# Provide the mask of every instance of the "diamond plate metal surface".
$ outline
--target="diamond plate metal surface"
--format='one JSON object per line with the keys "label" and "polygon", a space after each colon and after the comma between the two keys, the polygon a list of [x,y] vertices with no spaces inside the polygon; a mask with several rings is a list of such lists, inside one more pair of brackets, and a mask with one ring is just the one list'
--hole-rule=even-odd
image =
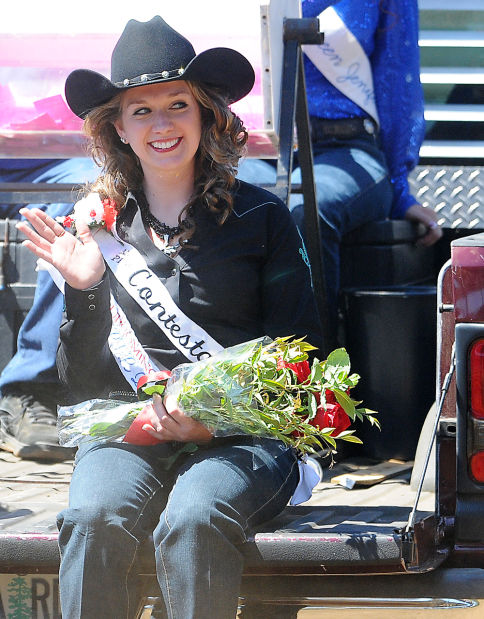
{"label": "diamond plate metal surface", "polygon": [[444,228],[477,230],[484,229],[484,167],[472,166],[437,166],[417,166],[409,176],[409,182],[412,193],[420,203],[435,210],[438,215],[440,225]]}

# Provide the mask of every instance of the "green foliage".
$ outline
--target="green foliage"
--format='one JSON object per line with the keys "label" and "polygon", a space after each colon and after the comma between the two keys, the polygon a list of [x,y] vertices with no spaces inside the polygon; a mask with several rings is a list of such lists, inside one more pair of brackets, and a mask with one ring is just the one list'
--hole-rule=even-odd
{"label": "green foliage", "polygon": [[[352,372],[348,353],[343,347],[332,351],[324,362],[314,358],[310,367],[307,354],[316,349],[302,338],[282,337],[272,341],[267,338],[244,343],[225,350],[208,360],[177,366],[167,384],[162,381],[148,381],[137,389],[140,402],[131,404],[106,401],[105,410],[95,417],[97,407],[103,408],[102,402],[92,405],[93,416],[90,420],[88,436],[99,440],[116,440],[122,438],[136,416],[156,393],[175,396],[180,409],[206,426],[217,436],[244,434],[276,438],[304,453],[319,452],[323,446],[335,451],[338,440],[354,443],[362,443],[348,424],[367,419],[373,425],[380,427],[374,411],[358,407],[361,403],[351,398],[350,392],[358,383],[360,377]],[[328,411],[336,409],[339,417],[331,428],[329,420],[336,419],[336,412],[330,417]],[[330,408],[328,401],[338,403]],[[85,415],[85,410],[75,415]]]}
{"label": "green foliage", "polygon": [[[335,437],[333,427],[320,428],[312,424],[318,410],[318,400],[323,407],[326,402],[326,390],[332,391],[336,399],[352,421],[362,420],[367,416],[373,425],[378,423],[369,410],[356,408],[360,403],[353,400],[347,392],[358,383],[359,375],[350,373],[351,366],[349,356],[344,347],[333,351],[324,362],[314,358],[308,378],[301,383],[295,370],[285,364],[296,364],[308,361],[308,352],[315,348],[303,339],[285,337],[269,342],[248,343],[235,348],[232,356],[225,354],[197,364],[187,365],[186,373],[174,379],[178,383],[177,398],[179,408],[211,429],[216,435],[242,433],[277,438],[305,453],[318,452],[323,445],[335,450],[337,440],[355,443],[361,443],[352,430],[341,432]],[[248,344],[253,347],[247,351]]]}

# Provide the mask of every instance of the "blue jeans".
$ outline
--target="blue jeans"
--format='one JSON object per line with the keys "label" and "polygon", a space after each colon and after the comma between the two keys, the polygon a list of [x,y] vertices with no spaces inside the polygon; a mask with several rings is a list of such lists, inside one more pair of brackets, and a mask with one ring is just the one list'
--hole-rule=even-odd
{"label": "blue jeans", "polygon": [[[340,283],[340,242],[344,235],[366,223],[387,218],[390,214],[393,198],[393,190],[389,177],[384,155],[373,137],[369,136],[350,140],[343,140],[336,138],[313,144],[314,170],[324,271],[326,284],[329,315],[332,323],[336,323],[337,302]],[[275,183],[275,169],[269,164],[262,161],[249,159],[242,162],[239,168],[238,177],[248,182],[267,183]],[[290,208],[295,221],[303,235],[305,236],[303,199],[299,193],[291,196]],[[301,183],[301,171],[297,167],[292,174],[292,182]]]}
{"label": "blue jeans", "polygon": [[[37,285],[32,306],[20,328],[17,341],[17,351],[0,376],[0,392],[4,387],[17,383],[37,382],[58,384],[59,380],[55,363],[59,332],[63,309],[63,296],[48,273],[40,272],[37,279]],[[89,158],[74,158],[69,160],[49,161],[39,166],[34,164],[30,171],[24,169],[17,171],[8,170],[0,171],[0,179],[5,182],[14,182],[18,181],[39,182],[81,183],[94,180],[99,173],[99,169]],[[27,206],[41,208],[54,217],[68,214],[72,209],[72,203],[56,203],[47,205],[43,204],[31,204]],[[0,212],[3,216],[18,217],[18,206],[16,211]]]}
{"label": "blue jeans", "polygon": [[153,533],[157,576],[169,619],[225,619],[235,617],[243,563],[240,547],[250,528],[277,515],[287,504],[298,482],[298,467],[294,452],[275,440],[232,437],[228,439],[216,439],[189,456],[182,456],[170,470],[164,470],[164,459],[172,448],[170,444],[148,447],[112,443],[80,448],[70,486],[69,506],[58,515],[59,541],[61,554],[60,587],[62,614],[70,619],[121,619],[132,616],[136,606],[133,566],[138,548]]}

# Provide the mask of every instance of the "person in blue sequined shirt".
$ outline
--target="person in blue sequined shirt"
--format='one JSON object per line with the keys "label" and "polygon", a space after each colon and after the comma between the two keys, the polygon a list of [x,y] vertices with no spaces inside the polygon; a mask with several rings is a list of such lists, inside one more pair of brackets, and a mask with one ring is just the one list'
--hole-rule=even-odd
{"label": "person in blue sequined shirt", "polygon": [[[320,29],[324,33],[328,15],[320,13],[331,6],[357,40],[368,58],[373,79],[374,98],[379,119],[379,126],[363,108],[333,85],[305,54],[304,61],[308,104],[312,134],[315,177],[328,304],[331,323],[335,327],[339,276],[339,244],[345,234],[366,223],[387,218],[412,220],[424,224],[426,232],[418,242],[429,246],[443,236],[434,211],[419,204],[410,193],[407,176],[418,162],[419,151],[424,135],[423,94],[420,78],[420,66],[418,42],[418,0],[302,0],[303,17],[320,17]],[[239,168],[239,178],[261,182],[274,182],[273,169],[262,161],[246,160]],[[304,233],[303,207],[300,196],[292,196],[290,207],[298,225]],[[331,38],[327,35],[324,44],[327,54],[331,53]],[[301,182],[300,169],[293,174],[293,182]]]}

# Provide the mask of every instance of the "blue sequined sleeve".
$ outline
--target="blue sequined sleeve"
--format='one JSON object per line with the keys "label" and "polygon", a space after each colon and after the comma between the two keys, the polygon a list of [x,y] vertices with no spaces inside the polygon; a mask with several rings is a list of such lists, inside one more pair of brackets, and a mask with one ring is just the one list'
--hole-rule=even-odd
{"label": "blue sequined sleeve", "polygon": [[381,123],[381,131],[382,147],[386,155],[395,194],[392,212],[393,218],[403,218],[406,211],[417,200],[409,193],[408,174],[418,163],[420,147],[423,141],[425,128],[423,91],[420,80],[420,58],[418,44],[418,9],[417,0],[387,0],[382,11],[379,31],[376,36],[375,47],[372,57],[373,74],[377,105]]}

